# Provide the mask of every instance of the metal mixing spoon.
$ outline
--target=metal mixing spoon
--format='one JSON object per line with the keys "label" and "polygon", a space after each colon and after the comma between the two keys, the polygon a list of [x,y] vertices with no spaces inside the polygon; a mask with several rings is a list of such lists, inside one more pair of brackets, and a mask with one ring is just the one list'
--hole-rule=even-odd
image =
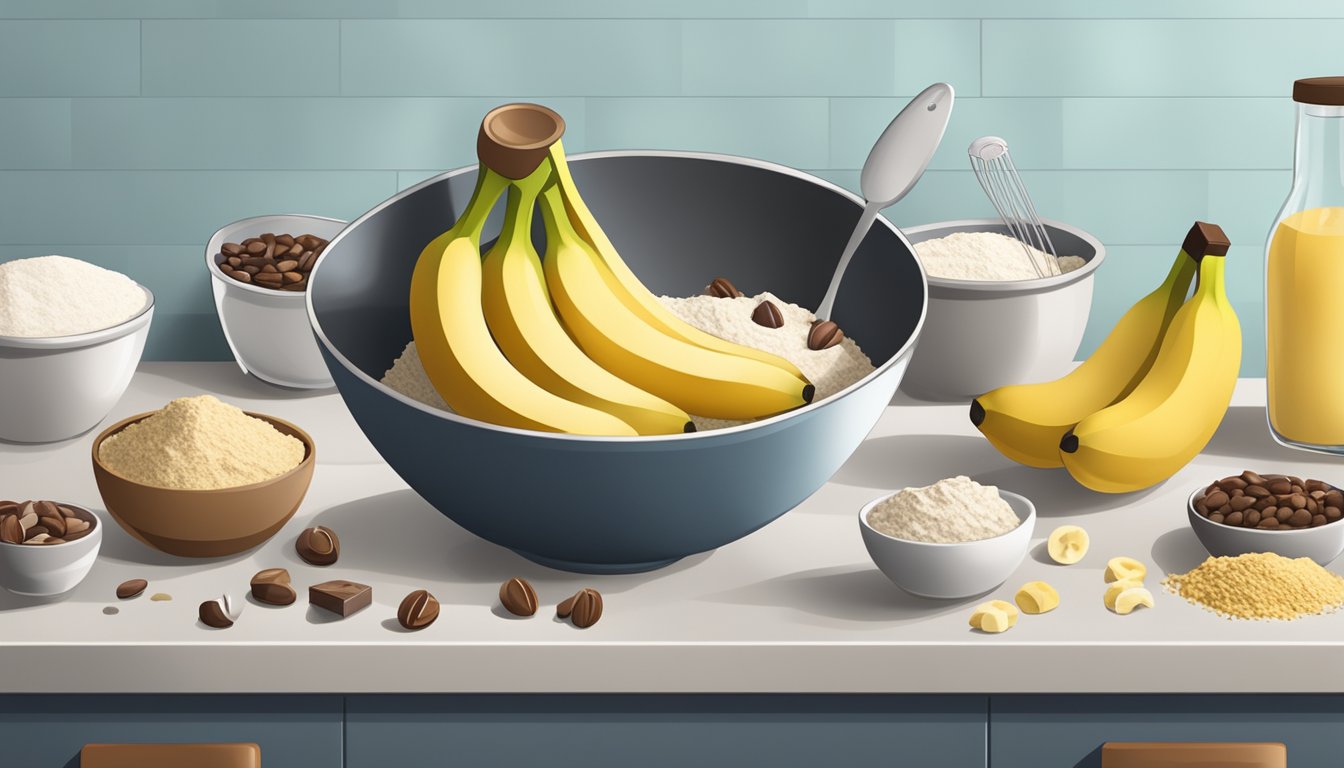
{"label": "metal mixing spoon", "polygon": [[840,284],[851,259],[864,239],[879,211],[899,201],[912,189],[928,166],[943,137],[953,107],[954,91],[951,85],[937,82],[913,98],[889,124],[870,151],[861,172],[860,188],[866,204],[838,263],[827,291],[816,312],[817,319],[829,319]]}

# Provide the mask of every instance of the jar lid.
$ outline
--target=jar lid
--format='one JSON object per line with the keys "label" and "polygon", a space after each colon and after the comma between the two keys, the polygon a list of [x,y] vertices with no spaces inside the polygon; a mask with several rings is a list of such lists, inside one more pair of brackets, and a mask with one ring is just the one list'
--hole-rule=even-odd
{"label": "jar lid", "polygon": [[1344,106],[1344,77],[1317,77],[1296,80],[1293,88],[1292,97],[1295,102],[1331,106]]}

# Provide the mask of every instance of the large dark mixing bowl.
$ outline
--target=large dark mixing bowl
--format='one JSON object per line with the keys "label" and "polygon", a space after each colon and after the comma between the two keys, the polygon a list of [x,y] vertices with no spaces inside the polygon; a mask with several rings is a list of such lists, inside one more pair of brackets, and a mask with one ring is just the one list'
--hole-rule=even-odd
{"label": "large dark mixing bowl", "polygon": [[[836,303],[834,318],[874,361],[877,370],[846,391],[793,412],[737,428],[671,436],[604,438],[535,432],[495,426],[426,407],[378,383],[411,336],[407,305],[411,272],[422,247],[452,224],[472,191],[477,171],[471,167],[437,176],[392,198],[355,221],[331,242],[310,279],[307,310],[332,376],[355,419],[384,459],[419,494],[463,528],[535,561],[566,570],[602,573],[646,571],[731,542],[771,522],[821,487],[867,436],[899,385],[925,314],[926,281],[909,245],[896,228],[880,217],[853,260]],[[783,166],[730,156],[665,152],[605,152],[571,157],[572,172],[587,202],[623,257],[654,292],[671,295],[697,295],[714,276],[725,276],[750,293],[766,290],[803,306],[816,307],[862,206],[860,199],[834,185]],[[486,228],[487,241],[499,231],[499,209]]]}

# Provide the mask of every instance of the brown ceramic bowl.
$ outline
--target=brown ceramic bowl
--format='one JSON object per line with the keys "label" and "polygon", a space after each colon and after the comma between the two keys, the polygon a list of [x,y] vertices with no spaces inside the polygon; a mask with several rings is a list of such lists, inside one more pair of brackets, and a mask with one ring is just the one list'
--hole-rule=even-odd
{"label": "brown ceramic bowl", "polygon": [[304,498],[314,471],[315,447],[311,437],[296,426],[280,419],[257,413],[247,414],[268,422],[281,432],[301,440],[305,447],[305,457],[298,466],[277,477],[250,485],[213,490],[181,490],[144,485],[114,474],[99,459],[100,446],[107,437],[155,413],[151,412],[137,415],[116,423],[101,433],[92,444],[92,460],[95,479],[108,513],[131,536],[160,551],[184,557],[215,557],[235,554],[259,545],[279,531],[295,512]]}

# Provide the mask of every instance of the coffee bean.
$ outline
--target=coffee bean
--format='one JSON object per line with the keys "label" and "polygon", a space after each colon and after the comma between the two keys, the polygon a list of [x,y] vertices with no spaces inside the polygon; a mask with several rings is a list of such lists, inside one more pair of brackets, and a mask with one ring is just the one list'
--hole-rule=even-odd
{"label": "coffee bean", "polygon": [[307,563],[319,566],[327,566],[337,562],[340,552],[340,542],[334,531],[324,526],[317,526],[303,530],[296,541],[296,550],[299,556]]}
{"label": "coffee bean", "polygon": [[1273,529],[1279,527],[1279,521],[1274,517],[1266,517],[1261,520],[1257,527],[1268,529]]}
{"label": "coffee bean", "polygon": [[440,611],[440,604],[434,596],[423,588],[410,593],[402,600],[398,609],[397,618],[401,626],[409,630],[421,630],[431,625],[438,618]]}
{"label": "coffee bean", "polygon": [[585,588],[575,594],[570,615],[571,622],[578,628],[589,628],[598,622],[602,615],[603,609],[603,600],[597,589]]}
{"label": "coffee bean", "polygon": [[25,539],[22,543],[26,545],[31,545],[44,544],[52,538],[48,533],[39,533]]}
{"label": "coffee bean", "polygon": [[1265,487],[1257,485],[1249,485],[1245,490],[1246,495],[1256,498],[1262,498],[1269,497],[1271,494]]}
{"label": "coffee bean", "polygon": [[222,244],[221,249],[222,253],[230,257],[236,257],[239,253],[243,252],[243,247],[236,243],[229,242]]}
{"label": "coffee bean", "polygon": [[297,599],[297,593],[292,586],[289,572],[283,568],[271,568],[260,571],[253,576],[250,582],[250,590],[252,595],[257,601],[270,605],[282,606],[294,603]]}
{"label": "coffee bean", "polygon": [[1331,489],[1326,492],[1325,499],[1326,505],[1344,509],[1344,493],[1336,489]]}
{"label": "coffee bean", "polygon": [[840,328],[831,320],[818,320],[812,325],[807,342],[810,350],[822,350],[839,344],[843,340],[844,335]]}
{"label": "coffee bean", "polygon": [[[247,239],[231,254],[221,248],[219,259],[221,273],[232,279],[274,290],[300,291],[305,289],[307,277],[327,240],[310,235],[295,236],[286,234],[276,235],[266,233],[260,237]],[[280,279],[261,277],[270,274],[278,275]]]}
{"label": "coffee bean", "polygon": [[1201,498],[1196,500],[1194,505],[1198,513],[1206,517],[1210,514],[1210,510],[1204,499]]}
{"label": "coffee bean", "polygon": [[1214,512],[1209,515],[1209,520],[1215,523],[1222,523],[1225,521],[1225,517],[1223,514]]}
{"label": "coffee bean", "polygon": [[1231,476],[1222,479],[1216,484],[1225,489],[1244,489],[1248,484],[1244,479],[1239,476]]}
{"label": "coffee bean", "polygon": [[1244,513],[1240,511],[1234,511],[1225,517],[1221,522],[1230,526],[1241,526],[1244,518]]}
{"label": "coffee bean", "polygon": [[1248,496],[1239,496],[1230,500],[1230,505],[1233,511],[1243,511],[1253,506],[1255,502],[1253,498]]}
{"label": "coffee bean", "polygon": [[502,584],[499,590],[499,598],[502,606],[511,613],[518,616],[531,616],[535,614],[538,608],[538,597],[533,587],[524,579],[515,577],[510,579]]}
{"label": "coffee bean", "polygon": [[1259,499],[1253,505],[1253,509],[1262,510],[1276,505],[1276,499],[1271,496],[1266,496],[1265,498]]}
{"label": "coffee bean", "polygon": [[55,536],[64,536],[66,529],[66,525],[62,516],[58,513],[54,516],[42,516],[38,518],[38,524],[44,527]]}
{"label": "coffee bean", "polygon": [[766,300],[760,303],[753,312],[752,319],[756,324],[764,327],[773,329],[782,327],[785,323],[781,310],[773,302]]}
{"label": "coffee bean", "polygon": [[136,596],[142,593],[148,587],[148,582],[143,579],[132,579],[123,582],[117,586],[115,594],[119,599],[128,599]]}
{"label": "coffee bean", "polygon": [[1292,517],[1295,511],[1288,507],[1279,507],[1276,512],[1275,516],[1279,523],[1287,523]]}
{"label": "coffee bean", "polygon": [[716,277],[705,289],[705,294],[717,298],[732,298],[744,296],[743,292],[737,289],[728,279],[721,277]]}
{"label": "coffee bean", "polygon": [[1253,509],[1244,514],[1243,526],[1250,527],[1256,526],[1260,522],[1261,516],[1260,511]]}
{"label": "coffee bean", "polygon": [[1272,493],[1278,495],[1291,493],[1292,485],[1288,480],[1277,480],[1270,483],[1266,488]]}
{"label": "coffee bean", "polygon": [[1287,522],[1294,527],[1304,527],[1310,524],[1312,517],[1311,513],[1305,509],[1297,509],[1291,516]]}
{"label": "coffee bean", "polygon": [[1328,521],[1333,522],[1340,519],[1342,515],[1342,511],[1339,507],[1331,506],[1326,506],[1324,509],[1324,515]]}
{"label": "coffee bean", "polygon": [[1212,493],[1205,497],[1204,501],[1210,509],[1216,509],[1229,501],[1228,495],[1224,492],[1220,490]]}
{"label": "coffee bean", "polygon": [[50,532],[45,527],[38,525],[25,529],[25,538],[30,538],[42,534],[50,535]]}
{"label": "coffee bean", "polygon": [[1306,508],[1306,497],[1300,494],[1293,494],[1288,500],[1290,507],[1295,510],[1300,510]]}
{"label": "coffee bean", "polygon": [[198,616],[201,622],[210,628],[223,629],[233,626],[234,620],[229,617],[221,600],[216,599],[202,602],[198,610]]}
{"label": "coffee bean", "polygon": [[1317,527],[1321,525],[1327,524],[1329,522],[1325,516],[1320,514],[1318,514],[1313,516],[1311,520],[1310,527]]}

